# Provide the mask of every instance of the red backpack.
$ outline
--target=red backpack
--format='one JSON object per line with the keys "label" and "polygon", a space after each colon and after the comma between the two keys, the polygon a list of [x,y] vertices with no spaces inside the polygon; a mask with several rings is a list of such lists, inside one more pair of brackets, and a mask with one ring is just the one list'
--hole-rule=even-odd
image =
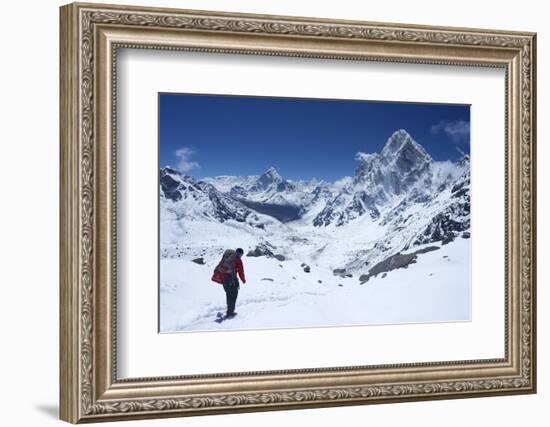
{"label": "red backpack", "polygon": [[226,279],[228,274],[235,274],[235,267],[236,251],[231,249],[227,249],[224,253],[220,261],[214,270],[211,280],[222,285]]}

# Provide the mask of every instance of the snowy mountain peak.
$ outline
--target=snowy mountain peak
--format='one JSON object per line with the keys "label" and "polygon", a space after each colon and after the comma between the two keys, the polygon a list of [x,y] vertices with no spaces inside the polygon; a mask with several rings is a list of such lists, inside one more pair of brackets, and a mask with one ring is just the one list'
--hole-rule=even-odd
{"label": "snowy mountain peak", "polygon": [[469,169],[470,163],[470,157],[468,154],[464,154],[464,155],[460,161],[459,162],[459,166],[462,167],[468,167]]}
{"label": "snowy mountain peak", "polygon": [[272,166],[260,176],[258,180],[263,183],[270,184],[268,183],[277,182],[281,182],[283,179],[275,168],[275,167]]}
{"label": "snowy mountain peak", "polygon": [[466,183],[469,176],[469,157],[465,155],[460,163],[446,162],[435,162],[422,146],[416,142],[406,130],[400,129],[393,133],[379,153],[357,153],[356,158],[359,162],[352,181],[344,185],[340,192],[327,202],[326,206],[314,219],[314,226],[325,226],[330,224],[343,225],[363,216],[369,217],[375,221],[381,217],[383,211],[402,200],[426,200],[438,191],[441,191],[461,176]]}
{"label": "snowy mountain peak", "polygon": [[294,186],[288,181],[281,177],[277,171],[274,167],[270,167],[266,172],[259,176],[254,186],[249,189],[253,192],[263,191],[276,192],[280,192],[288,190],[293,190]]}
{"label": "snowy mountain peak", "polygon": [[387,141],[381,153],[384,158],[389,162],[396,156],[406,156],[410,158],[418,158],[424,160],[431,160],[431,157],[422,146],[415,141],[407,131],[403,129],[396,130]]}
{"label": "snowy mountain peak", "polygon": [[277,169],[273,166],[272,166],[266,170],[264,174],[267,174],[275,176],[281,176],[278,173]]}
{"label": "snowy mountain peak", "polygon": [[431,157],[422,146],[415,141],[407,131],[400,129],[391,135],[381,152],[372,154],[358,153],[356,159],[360,162],[355,172],[354,184],[359,185],[372,192],[378,193],[377,198],[385,199],[393,194],[401,194],[413,185],[425,178],[433,161]]}
{"label": "snowy mountain peak", "polygon": [[176,169],[171,167],[171,166],[168,165],[162,168],[161,169],[161,175],[170,174],[176,175],[180,175],[180,174]]}

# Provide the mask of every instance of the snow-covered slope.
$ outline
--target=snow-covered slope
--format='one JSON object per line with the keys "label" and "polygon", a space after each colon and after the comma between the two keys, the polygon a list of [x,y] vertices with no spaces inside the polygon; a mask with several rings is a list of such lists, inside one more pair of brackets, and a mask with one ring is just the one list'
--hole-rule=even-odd
{"label": "snow-covered slope", "polygon": [[[243,257],[252,293],[270,291],[264,298],[288,298],[298,302],[306,295],[333,298],[324,288],[335,280],[353,284],[359,302],[374,283],[395,283],[396,277],[407,280],[402,286],[420,286],[415,275],[403,274],[418,268],[434,256],[442,265],[430,267],[443,282],[447,274],[457,274],[443,256],[449,248],[463,270],[461,286],[468,298],[470,215],[470,176],[469,157],[465,155],[460,162],[436,162],[405,130],[398,130],[388,140],[380,153],[358,153],[355,173],[334,183],[319,181],[293,181],[285,179],[272,167],[261,175],[239,177],[223,176],[200,179],[184,176],[168,166],[160,171],[161,293],[161,316],[166,316],[165,330],[207,328],[201,318],[208,306],[191,308],[176,321],[168,313],[174,309],[168,299],[191,298],[187,290],[199,285],[209,287],[212,270],[226,248],[242,247],[250,256]],[[321,308],[310,324],[331,323]],[[241,327],[262,327],[263,321],[257,318]],[[215,287],[210,296],[223,303],[223,295]],[[303,324],[290,318],[285,325],[289,327]],[[178,284],[169,277],[179,271]],[[345,316],[334,320],[339,325],[347,321]],[[364,315],[362,323],[371,323],[372,317]],[[416,321],[413,315],[405,321]],[[189,313],[197,309],[195,318]],[[401,321],[384,317],[385,321]],[[419,315],[416,320],[428,320]]]}
{"label": "snow-covered slope", "polygon": [[218,313],[225,313],[225,296],[222,286],[210,281],[209,275],[215,263],[199,265],[187,260],[163,259],[160,266],[162,272],[161,285],[160,328],[162,332],[267,328],[275,328],[403,323],[418,322],[464,321],[470,318],[468,240],[460,239],[433,251],[420,255],[417,262],[406,269],[396,270],[385,277],[379,276],[362,285],[353,277],[337,277],[326,267],[312,268],[311,273],[304,273],[298,261],[273,263],[270,259],[261,257],[245,257],[244,264],[248,279],[240,288],[235,318],[220,324],[215,322]]}
{"label": "snow-covered slope", "polygon": [[186,176],[180,174],[172,168],[166,167],[160,171],[160,245],[161,257],[169,257],[180,256],[184,253],[181,248],[185,247],[189,248],[190,242],[197,238],[202,246],[207,247],[220,240],[220,236],[230,234],[233,230],[239,235],[244,233],[251,236],[262,235],[267,228],[273,228],[273,232],[280,229],[280,223],[275,219],[252,210],[238,201],[217,190],[212,184]]}

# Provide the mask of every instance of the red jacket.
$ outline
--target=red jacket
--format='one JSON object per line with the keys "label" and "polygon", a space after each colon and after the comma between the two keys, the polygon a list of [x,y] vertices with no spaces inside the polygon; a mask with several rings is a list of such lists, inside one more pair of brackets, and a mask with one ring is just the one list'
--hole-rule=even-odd
{"label": "red jacket", "polygon": [[[239,257],[236,257],[234,263],[235,271],[243,283],[246,283],[246,281],[244,273],[244,269],[242,261]],[[220,284],[224,284],[227,278],[227,273],[225,273],[215,270],[211,279],[211,280]]]}
{"label": "red jacket", "polygon": [[244,269],[243,264],[241,258],[237,256],[235,259],[235,270],[238,275],[243,283],[246,283],[246,281],[244,273]]}

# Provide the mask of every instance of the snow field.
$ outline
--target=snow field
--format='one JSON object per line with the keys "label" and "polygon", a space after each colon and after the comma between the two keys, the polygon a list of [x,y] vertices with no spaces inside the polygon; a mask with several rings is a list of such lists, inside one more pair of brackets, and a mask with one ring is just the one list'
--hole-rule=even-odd
{"label": "snow field", "polygon": [[225,313],[225,293],[222,286],[211,281],[210,278],[218,257],[205,258],[206,264],[202,266],[187,259],[162,259],[160,268],[163,272],[160,289],[160,332],[223,330],[362,325],[377,324],[457,321],[466,321],[470,319],[469,280],[469,239],[458,239],[435,251],[418,255],[417,263],[388,272],[383,279],[381,274],[360,286],[358,276],[342,278],[333,275],[332,269],[311,264],[311,273],[305,273],[300,260],[279,261],[273,258],[259,257],[243,257],[247,284],[241,284],[236,309],[238,316],[219,324],[214,321],[218,312]]}

